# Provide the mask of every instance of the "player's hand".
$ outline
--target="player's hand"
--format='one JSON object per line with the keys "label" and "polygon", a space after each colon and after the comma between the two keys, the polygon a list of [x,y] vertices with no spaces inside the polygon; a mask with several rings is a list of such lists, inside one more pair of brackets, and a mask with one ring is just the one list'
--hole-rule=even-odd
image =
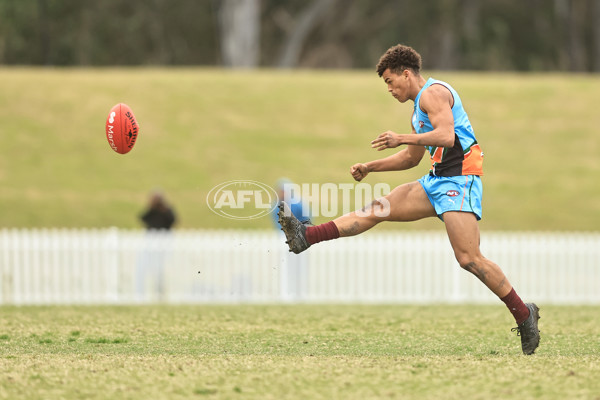
{"label": "player's hand", "polygon": [[367,176],[369,172],[369,169],[366,164],[361,163],[357,163],[350,168],[350,172],[354,179],[359,182]]}
{"label": "player's hand", "polygon": [[403,144],[401,140],[402,135],[397,134],[391,131],[387,131],[380,134],[376,139],[371,142],[372,148],[376,148],[378,151],[385,150],[385,149],[398,147],[399,145]]}

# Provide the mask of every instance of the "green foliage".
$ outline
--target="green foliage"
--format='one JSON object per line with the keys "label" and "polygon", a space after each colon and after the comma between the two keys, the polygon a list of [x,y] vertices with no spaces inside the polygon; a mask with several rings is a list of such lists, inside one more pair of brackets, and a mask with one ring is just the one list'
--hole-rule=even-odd
{"label": "green foliage", "polygon": [[117,0],[94,1],[86,0],[46,0],[30,1],[0,0],[0,35],[3,45],[0,49],[0,64],[59,65],[126,65],[215,64],[217,60],[216,34],[214,8],[210,1],[186,1],[172,2],[167,0],[143,1],[138,0],[125,2]]}
{"label": "green foliage", "polygon": [[[561,1],[522,0],[439,0],[431,1],[407,0],[336,0],[318,16],[313,28],[302,43],[299,66],[326,68],[372,68],[383,51],[398,43],[410,44],[423,53],[425,66],[436,69],[505,70],[538,71],[559,70],[600,71],[598,42],[599,31],[597,17],[600,8],[595,0]],[[34,1],[0,0],[0,64],[13,65],[105,66],[110,65],[221,65],[221,34],[218,26],[220,6],[225,1],[169,0],[40,0]],[[260,0],[260,65],[276,67],[287,39],[293,35],[294,28],[305,23],[300,20],[314,1],[298,0]]]}
{"label": "green foliage", "polygon": [[[0,327],[11,338],[0,345],[0,397],[5,398],[51,399],[178,398],[315,399],[343,398],[348,399],[381,398],[422,399],[493,399],[515,397],[530,399],[594,398],[600,390],[600,348],[598,344],[598,306],[561,307],[541,305],[541,346],[533,357],[521,355],[519,338],[509,330],[515,324],[505,307],[500,304],[485,306],[346,305],[166,306],[120,307],[97,306],[91,307],[0,307]],[[74,330],[82,340],[71,341]],[[114,344],[114,339],[125,337],[126,341]]]}
{"label": "green foliage", "polygon": [[[208,209],[205,198],[213,186],[231,180],[254,180],[272,185],[283,175],[298,183],[354,183],[349,173],[349,166],[392,154],[392,150],[377,152],[370,148],[370,141],[383,131],[409,132],[412,103],[398,104],[387,93],[384,85],[374,72],[254,71],[237,72],[200,69],[0,69],[0,118],[3,122],[0,168],[0,202],[5,210],[0,217],[0,227],[139,227],[138,217],[152,188],[162,188],[180,216],[180,228],[271,228],[270,218],[239,222],[219,217]],[[484,219],[481,225],[487,229],[528,230],[597,230],[600,223],[598,144],[596,126],[600,126],[595,100],[600,89],[600,77],[584,75],[471,74],[431,73],[434,77],[449,81],[460,93],[485,154]],[[118,155],[109,148],[103,128],[109,109],[118,102],[130,104],[142,129],[134,150],[126,155]],[[429,160],[424,158],[421,165],[409,171],[371,174],[366,183],[386,182],[394,186],[417,179],[428,171]],[[383,224],[375,229],[418,229],[441,228],[439,221],[434,219],[408,224]]]}

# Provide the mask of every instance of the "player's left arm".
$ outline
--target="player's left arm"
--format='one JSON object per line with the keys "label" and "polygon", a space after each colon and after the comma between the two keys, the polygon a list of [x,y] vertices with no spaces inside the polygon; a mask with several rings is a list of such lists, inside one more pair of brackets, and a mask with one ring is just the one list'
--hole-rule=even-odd
{"label": "player's left arm", "polygon": [[[452,110],[454,99],[450,91],[442,85],[432,85],[422,93],[420,100],[420,107],[427,114],[434,130],[429,132],[417,135],[413,134],[398,134],[388,131],[379,136],[387,138],[388,142],[393,142],[393,146],[386,147],[395,147],[399,145],[412,145],[442,147],[453,147],[455,142],[454,121]],[[378,143],[376,145],[382,147]]]}
{"label": "player's left arm", "polygon": [[414,135],[407,139],[411,142],[407,144],[441,147],[453,147],[455,142],[454,121],[452,110],[454,99],[452,93],[445,87],[441,85],[433,85],[423,92],[420,101],[420,107],[428,116],[434,129],[424,134]]}

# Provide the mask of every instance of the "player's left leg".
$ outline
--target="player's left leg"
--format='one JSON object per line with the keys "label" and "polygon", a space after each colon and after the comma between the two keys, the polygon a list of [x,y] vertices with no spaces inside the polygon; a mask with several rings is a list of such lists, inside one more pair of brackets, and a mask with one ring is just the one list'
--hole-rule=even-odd
{"label": "player's left leg", "polygon": [[379,223],[386,221],[403,222],[413,221],[436,216],[435,210],[428,198],[426,193],[420,183],[416,181],[401,185],[395,188],[387,195],[380,199],[375,200],[361,209],[344,215],[333,220],[339,232],[340,237],[354,236],[362,233],[372,228]]}
{"label": "player's left leg", "polygon": [[517,294],[503,272],[498,265],[484,257],[480,251],[480,234],[476,216],[469,212],[451,211],[443,214],[443,218],[449,238],[457,260],[462,268],[472,273],[479,279],[506,304],[518,324],[517,330],[521,336],[522,351],[526,354],[532,354],[539,344],[540,337],[538,328],[539,310],[536,304],[531,303],[525,304]]}
{"label": "player's left leg", "polygon": [[436,213],[423,187],[419,182],[415,181],[398,186],[387,195],[356,211],[344,215],[321,225],[308,227],[293,216],[289,207],[285,202],[281,202],[279,208],[279,221],[286,236],[286,241],[291,251],[297,254],[307,249],[313,244],[342,237],[353,236],[363,233],[383,221],[412,221],[435,216]]}

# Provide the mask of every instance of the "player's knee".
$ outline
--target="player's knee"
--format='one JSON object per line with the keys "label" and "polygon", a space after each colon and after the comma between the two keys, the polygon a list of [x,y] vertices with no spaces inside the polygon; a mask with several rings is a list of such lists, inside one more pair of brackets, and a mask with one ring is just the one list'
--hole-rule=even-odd
{"label": "player's knee", "polygon": [[470,269],[472,265],[476,263],[475,257],[471,254],[464,252],[466,253],[459,253],[457,252],[453,254],[456,258],[456,261],[458,261],[458,265],[463,269],[469,270]]}
{"label": "player's knee", "polygon": [[467,256],[457,256],[456,258],[461,268],[466,269],[468,270],[469,268],[473,263],[472,258]]}
{"label": "player's knee", "polygon": [[390,205],[389,201],[385,198],[381,198],[372,201],[372,202],[359,210],[355,212],[359,216],[371,219],[373,222],[377,223],[385,220],[390,217]]}
{"label": "player's knee", "polygon": [[468,271],[472,270],[474,265],[480,264],[479,259],[477,256],[466,252],[462,253],[456,253],[455,254],[456,259],[459,263],[460,267]]}

